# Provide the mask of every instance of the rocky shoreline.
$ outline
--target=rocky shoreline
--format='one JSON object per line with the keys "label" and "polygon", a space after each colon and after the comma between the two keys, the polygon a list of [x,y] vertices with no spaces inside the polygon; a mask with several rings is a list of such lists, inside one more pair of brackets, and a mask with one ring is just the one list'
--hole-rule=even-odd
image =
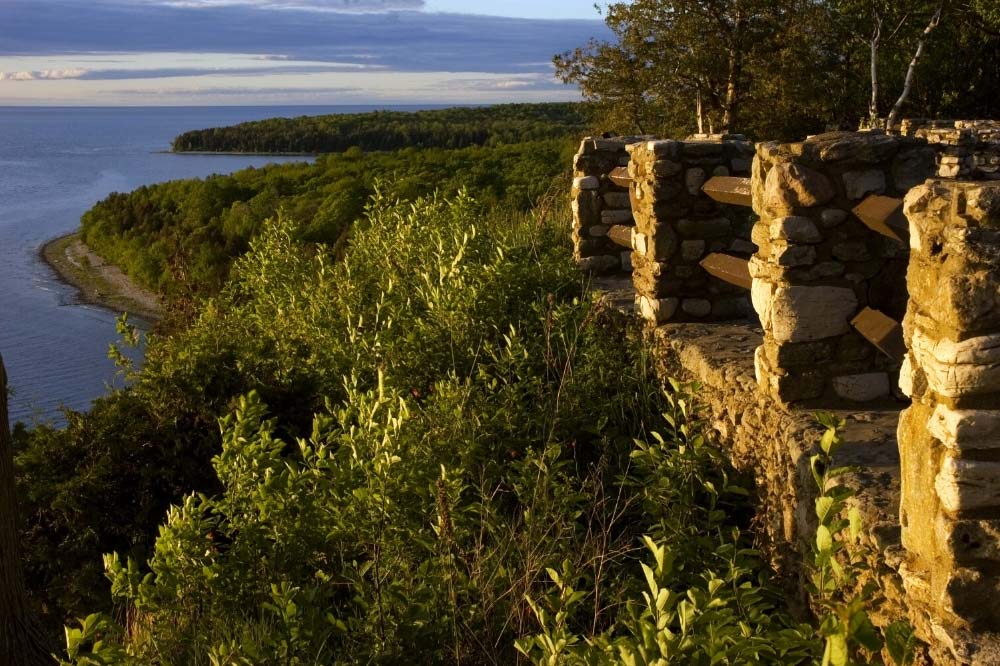
{"label": "rocky shoreline", "polygon": [[163,314],[162,306],[156,294],[136,284],[117,267],[107,262],[87,247],[79,233],[75,232],[49,241],[39,250],[40,257],[57,275],[61,280],[77,289],[80,302],[96,305],[121,313],[125,312],[152,321],[158,320]]}

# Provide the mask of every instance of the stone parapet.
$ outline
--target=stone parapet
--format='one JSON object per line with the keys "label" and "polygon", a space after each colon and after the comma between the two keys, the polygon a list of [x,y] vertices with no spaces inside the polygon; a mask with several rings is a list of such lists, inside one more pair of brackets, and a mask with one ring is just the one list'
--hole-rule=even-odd
{"label": "stone parapet", "polygon": [[902,476],[901,518],[903,543],[907,552],[906,591],[947,634],[957,630],[1000,631],[1000,380],[1000,183],[931,181],[912,190],[905,199],[905,212],[910,224],[909,305],[903,325],[908,351],[899,383],[913,402],[900,419],[899,434]]}
{"label": "stone parapet", "polygon": [[905,280],[908,250],[905,243],[869,228],[852,211],[871,195],[900,196],[935,173],[935,151],[922,140],[873,132],[836,132],[819,135],[798,143],[760,143],[757,148],[752,179],[753,209],[761,217],[753,229],[752,240],[760,248],[750,262],[753,304],[764,328],[764,340],[756,355],[756,373],[763,388],[784,403],[824,398],[863,402],[889,397],[899,365],[851,328],[851,320],[867,306],[899,321],[905,312],[907,295]]}
{"label": "stone parapet", "polygon": [[1000,179],[1000,120],[943,120],[909,119],[902,121],[899,132],[902,136],[910,136],[924,139],[937,150],[938,176],[945,178],[982,179]]}
{"label": "stone parapet", "polygon": [[629,165],[629,155],[626,151],[626,146],[637,141],[649,140],[648,136],[629,136],[625,137],[588,137],[583,140],[574,161],[574,178],[572,190],[573,231],[574,253],[578,264],[583,270],[603,274],[631,271],[631,250],[616,242],[612,230],[616,227],[630,227],[634,225],[628,189],[613,182],[610,177],[612,170]]}
{"label": "stone parapet", "polygon": [[701,190],[705,182],[714,176],[749,176],[754,146],[740,135],[721,135],[697,140],[679,141],[665,140],[636,143],[629,146],[632,212],[636,224],[632,238],[633,282],[636,290],[638,310],[645,319],[658,324],[670,321],[695,321],[741,319],[752,313],[746,290],[713,277],[699,265],[708,254],[718,252],[747,258],[757,249],[750,241],[750,209],[717,203]]}

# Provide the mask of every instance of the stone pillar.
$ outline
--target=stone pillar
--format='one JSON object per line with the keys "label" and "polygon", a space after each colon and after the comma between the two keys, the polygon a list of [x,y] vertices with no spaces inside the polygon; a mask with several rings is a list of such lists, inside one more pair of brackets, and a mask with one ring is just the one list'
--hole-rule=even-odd
{"label": "stone pillar", "polygon": [[984,179],[1000,179],[1000,120],[943,120],[909,119],[901,122],[900,133],[905,136],[912,136],[924,139],[938,151],[938,175],[943,178]]}
{"label": "stone pillar", "polygon": [[1000,631],[1000,183],[931,181],[910,191],[904,206],[911,230],[911,258],[908,274],[910,300],[904,324],[908,352],[899,384],[914,401],[901,418],[898,435],[902,476],[901,521],[903,542],[908,558],[904,579],[909,595],[927,608],[935,627]]}
{"label": "stone pillar", "polygon": [[648,141],[629,145],[632,206],[636,224],[633,236],[633,282],[637,295],[637,306],[643,317],[652,322],[721,320],[743,318],[752,313],[746,290],[709,275],[698,263],[709,253],[722,252],[747,258],[757,249],[749,240],[750,208],[720,205],[702,192],[703,184],[713,176],[748,176],[754,147],[744,137],[736,135],[696,141]]}
{"label": "stone pillar", "polygon": [[764,328],[764,342],[755,355],[757,376],[762,387],[780,401],[789,402],[822,398],[863,402],[888,397],[899,365],[881,353],[851,327],[851,319],[865,307],[874,308],[899,321],[905,313],[907,245],[869,229],[851,211],[871,194],[900,197],[935,172],[935,151],[920,140],[874,132],[829,132],[798,143],[759,143],[752,178],[753,208],[760,217],[751,237],[760,249],[750,262],[753,304]]}
{"label": "stone pillar", "polygon": [[574,177],[572,195],[574,255],[581,269],[597,273],[631,272],[631,250],[614,242],[609,233],[613,226],[634,226],[628,190],[610,181],[609,174],[617,168],[629,165],[629,156],[625,149],[627,144],[650,137],[587,137],[582,142],[574,161]]}

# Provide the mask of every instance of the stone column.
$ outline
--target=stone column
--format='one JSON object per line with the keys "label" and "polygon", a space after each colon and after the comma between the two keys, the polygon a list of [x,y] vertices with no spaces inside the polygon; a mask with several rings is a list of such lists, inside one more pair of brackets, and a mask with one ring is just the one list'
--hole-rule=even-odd
{"label": "stone column", "polygon": [[608,232],[615,226],[634,226],[628,190],[610,180],[609,175],[614,169],[629,165],[629,156],[625,149],[628,144],[650,137],[587,137],[582,142],[574,161],[574,177],[572,195],[574,255],[581,269],[597,273],[631,272],[630,250],[614,242]]}
{"label": "stone column", "polygon": [[742,136],[735,135],[695,141],[649,141],[629,145],[632,210],[636,223],[633,238],[633,281],[637,295],[637,305],[642,316],[651,322],[721,320],[742,318],[752,313],[746,290],[722,281],[708,274],[698,263],[709,253],[722,252],[748,258],[757,248],[749,242],[750,208],[720,205],[702,192],[703,184],[713,176],[748,176],[754,147]]}
{"label": "stone column", "polygon": [[760,249],[750,262],[753,304],[764,328],[764,341],[755,356],[758,381],[765,390],[783,403],[821,398],[862,402],[888,397],[898,366],[850,327],[852,318],[867,306],[900,321],[906,308],[907,245],[869,229],[851,211],[871,194],[900,197],[935,172],[935,151],[918,139],[890,136],[875,132],[829,132],[798,143],[759,143],[752,178],[753,208],[760,217],[751,237]]}
{"label": "stone column", "polygon": [[908,274],[910,300],[904,324],[908,352],[899,384],[914,401],[901,418],[898,435],[902,476],[901,521],[903,542],[908,557],[904,579],[909,595],[927,608],[934,626],[1000,631],[1000,183],[930,181],[909,192],[904,207],[911,228],[911,257]]}

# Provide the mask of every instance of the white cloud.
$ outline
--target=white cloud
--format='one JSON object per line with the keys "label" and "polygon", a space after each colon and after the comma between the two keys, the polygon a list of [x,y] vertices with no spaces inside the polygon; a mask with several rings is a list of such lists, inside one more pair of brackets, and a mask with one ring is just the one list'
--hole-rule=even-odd
{"label": "white cloud", "polygon": [[24,81],[47,80],[77,79],[82,77],[87,74],[89,70],[81,68],[71,68],[67,69],[52,69],[28,71],[16,71],[6,72],[0,71],[0,81]]}

